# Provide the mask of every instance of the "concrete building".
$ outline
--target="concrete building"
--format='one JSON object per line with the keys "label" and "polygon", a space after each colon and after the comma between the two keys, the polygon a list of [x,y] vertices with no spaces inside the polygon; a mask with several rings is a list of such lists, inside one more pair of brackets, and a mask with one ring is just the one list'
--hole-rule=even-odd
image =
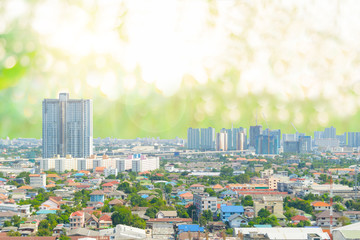
{"label": "concrete building", "polygon": [[29,175],[30,181],[30,186],[35,187],[35,188],[38,187],[45,187],[46,185],[46,174],[31,174]]}
{"label": "concrete building", "polygon": [[55,171],[61,173],[65,172],[67,169],[67,171],[76,170],[74,171],[78,170],[77,165],[77,160],[73,158],[69,155],[67,155],[66,158],[61,158],[55,159]]}
{"label": "concrete building", "polygon": [[263,208],[269,210],[270,213],[272,214],[276,213],[279,214],[279,213],[283,214],[283,198],[281,197],[269,197],[265,196],[260,199],[254,201],[254,206],[255,216],[258,216],[258,212]]}
{"label": "concrete building", "polygon": [[250,139],[249,146],[255,148],[256,148],[256,143],[258,138],[262,133],[262,127],[261,125],[257,125],[255,126],[250,126]]}
{"label": "concrete building", "polygon": [[93,154],[93,115],[92,100],[86,99],[69,99],[69,93],[59,93],[59,99],[44,99],[42,105],[42,120],[43,158],[51,158],[59,154],[62,158],[69,154],[75,157],[87,157]]}
{"label": "concrete building", "polygon": [[110,168],[105,168],[104,171],[104,176],[107,177],[111,175],[117,176],[118,174],[118,170],[117,168],[113,168],[109,167]]}
{"label": "concrete building", "polygon": [[193,195],[193,201],[194,205],[196,208],[196,212],[198,217],[201,215],[204,210],[209,210],[214,214],[217,210],[217,197],[210,197],[209,194],[205,193],[200,194],[200,193]]}
{"label": "concrete building", "polygon": [[209,150],[215,150],[215,129],[211,127],[207,128],[201,128],[200,146],[201,149],[206,151]]}
{"label": "concrete building", "polygon": [[159,158],[157,157],[148,157],[144,155],[139,154],[136,154],[132,155],[132,170],[133,172],[137,172],[150,171],[158,169],[160,167],[159,164]]}
{"label": "concrete building", "polygon": [[217,133],[216,142],[216,150],[219,151],[227,151],[228,149],[228,139],[226,131],[222,131],[224,132]]}
{"label": "concrete building", "polygon": [[132,160],[130,157],[127,159],[117,159],[116,162],[116,167],[118,170],[118,172],[122,172],[127,171],[132,169]]}
{"label": "concrete building", "polygon": [[69,218],[70,224],[71,229],[77,228],[81,228],[84,227],[85,221],[85,216],[84,212],[78,211],[76,211],[71,214]]}
{"label": "concrete building", "polygon": [[276,227],[277,228],[234,228],[233,236],[237,238],[240,234],[243,240],[255,240],[253,239],[262,240],[273,240],[277,239],[288,240],[331,240],[330,236],[320,228],[304,228],[286,227],[280,228]]}
{"label": "concrete building", "polygon": [[190,149],[195,150],[199,150],[200,148],[200,129],[196,128],[195,129],[191,128],[188,128],[187,137],[187,148]]}

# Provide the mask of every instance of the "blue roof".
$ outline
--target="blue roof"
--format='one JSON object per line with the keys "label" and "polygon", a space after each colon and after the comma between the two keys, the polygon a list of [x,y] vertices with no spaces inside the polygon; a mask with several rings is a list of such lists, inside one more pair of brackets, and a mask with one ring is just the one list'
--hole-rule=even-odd
{"label": "blue roof", "polygon": [[189,232],[187,231],[194,232],[204,232],[204,227],[200,227],[199,225],[191,224],[184,224],[182,225],[178,225],[178,228],[179,232]]}
{"label": "blue roof", "polygon": [[224,212],[244,212],[244,210],[243,206],[230,206],[222,205],[221,207],[221,211]]}
{"label": "blue roof", "polygon": [[2,178],[0,178],[0,181],[4,182],[8,181],[6,179]]}
{"label": "blue roof", "polygon": [[146,198],[150,197],[146,194],[145,194],[140,197],[144,198]]}
{"label": "blue roof", "polygon": [[40,210],[36,212],[37,215],[44,214],[52,214],[50,213],[55,214],[56,214],[56,210],[46,210],[42,209],[44,210]]}
{"label": "blue roof", "polygon": [[188,192],[190,191],[181,191],[177,192],[177,195],[180,195]]}
{"label": "blue roof", "polygon": [[254,225],[255,228],[272,228],[272,226],[270,225]]}
{"label": "blue roof", "polygon": [[79,177],[86,175],[83,173],[77,173],[73,175],[76,177],[80,176]]}

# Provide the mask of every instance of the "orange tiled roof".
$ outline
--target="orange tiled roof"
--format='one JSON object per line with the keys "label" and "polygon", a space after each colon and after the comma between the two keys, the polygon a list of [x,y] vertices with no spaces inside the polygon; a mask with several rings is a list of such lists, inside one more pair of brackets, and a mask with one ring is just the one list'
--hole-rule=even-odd
{"label": "orange tiled roof", "polygon": [[33,187],[25,185],[18,188],[19,189],[23,189],[28,190],[33,189]]}
{"label": "orange tiled roof", "polygon": [[330,207],[330,204],[324,202],[318,201],[319,202],[314,202],[313,201],[312,206],[319,207]]}

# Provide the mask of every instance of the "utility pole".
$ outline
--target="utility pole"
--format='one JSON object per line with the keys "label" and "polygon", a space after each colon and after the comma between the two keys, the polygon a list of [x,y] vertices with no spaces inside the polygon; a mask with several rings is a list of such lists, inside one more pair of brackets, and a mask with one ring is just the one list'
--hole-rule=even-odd
{"label": "utility pole", "polygon": [[330,234],[332,234],[333,216],[333,181],[331,173],[330,174]]}

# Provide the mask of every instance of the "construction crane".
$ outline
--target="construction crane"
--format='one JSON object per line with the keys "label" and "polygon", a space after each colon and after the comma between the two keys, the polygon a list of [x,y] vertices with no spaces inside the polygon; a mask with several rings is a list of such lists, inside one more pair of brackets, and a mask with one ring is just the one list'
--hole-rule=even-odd
{"label": "construction crane", "polygon": [[295,130],[297,134],[298,131],[292,122],[291,123],[291,124]]}
{"label": "construction crane", "polygon": [[268,132],[267,130],[268,134],[268,150],[267,154],[270,154],[270,129],[268,125],[268,123],[266,119],[265,114],[262,112],[263,117],[267,127]]}

